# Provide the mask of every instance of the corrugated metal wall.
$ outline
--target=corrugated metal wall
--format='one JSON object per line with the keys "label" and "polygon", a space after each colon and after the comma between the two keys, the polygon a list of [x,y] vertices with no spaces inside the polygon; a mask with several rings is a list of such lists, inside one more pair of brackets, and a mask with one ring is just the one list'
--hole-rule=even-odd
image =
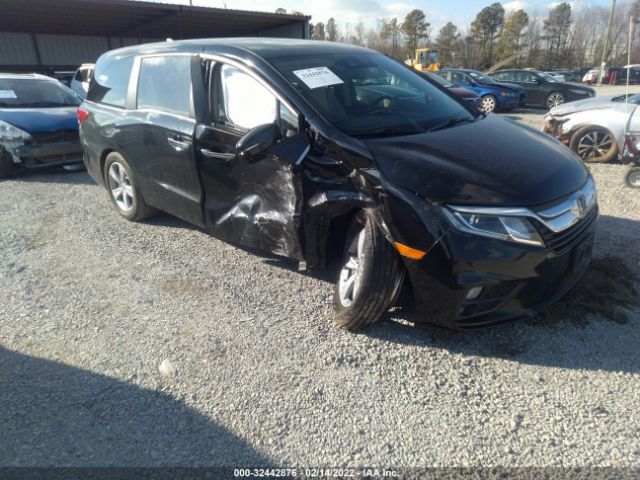
{"label": "corrugated metal wall", "polygon": [[38,59],[31,35],[27,33],[6,33],[0,32],[0,64],[9,65],[38,65]]}

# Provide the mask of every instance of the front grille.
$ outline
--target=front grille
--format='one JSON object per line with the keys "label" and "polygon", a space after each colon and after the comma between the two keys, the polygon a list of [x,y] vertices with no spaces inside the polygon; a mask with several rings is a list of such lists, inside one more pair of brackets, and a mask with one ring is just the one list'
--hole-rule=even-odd
{"label": "front grille", "polygon": [[594,206],[585,217],[570,227],[560,232],[554,232],[538,221],[535,221],[536,227],[541,236],[550,250],[557,254],[564,253],[583,241],[592,233],[598,214],[598,208]]}
{"label": "front grille", "polygon": [[72,129],[65,129],[52,132],[38,132],[31,134],[34,141],[32,143],[34,146],[39,145],[45,145],[66,142],[72,142],[79,141],[79,134],[78,130]]}

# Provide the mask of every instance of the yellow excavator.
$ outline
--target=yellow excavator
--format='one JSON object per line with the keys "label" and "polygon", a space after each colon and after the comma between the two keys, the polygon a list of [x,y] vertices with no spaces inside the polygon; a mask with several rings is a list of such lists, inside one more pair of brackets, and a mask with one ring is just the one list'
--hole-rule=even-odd
{"label": "yellow excavator", "polygon": [[408,59],[405,63],[418,71],[425,72],[436,72],[440,70],[440,64],[438,63],[439,57],[439,53],[437,49],[429,48],[419,48],[415,50],[415,54],[413,59]]}

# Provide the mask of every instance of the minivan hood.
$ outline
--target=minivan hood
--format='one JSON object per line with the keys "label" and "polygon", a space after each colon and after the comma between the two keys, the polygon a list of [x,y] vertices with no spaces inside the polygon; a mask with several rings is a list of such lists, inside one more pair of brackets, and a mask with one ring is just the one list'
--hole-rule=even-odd
{"label": "minivan hood", "polygon": [[566,103],[558,106],[551,109],[549,113],[555,116],[560,116],[587,110],[596,109],[602,109],[613,108],[615,104],[612,99],[620,96],[619,94],[617,95],[612,95],[602,96]]}
{"label": "minivan hood", "polygon": [[46,132],[51,132],[59,130],[74,129],[78,129],[77,114],[76,115],[77,107],[70,106],[70,107],[47,108],[35,109],[0,109],[0,120],[11,124],[20,129],[29,133]]}
{"label": "minivan hood", "polygon": [[486,206],[503,206],[520,207],[541,205],[560,198],[581,188],[588,178],[588,171],[578,157],[569,149],[553,138],[534,129],[494,115],[490,115],[485,118],[479,117],[474,123],[464,123],[447,129],[407,136],[372,139],[364,141],[385,178],[396,185],[418,194],[434,202]]}

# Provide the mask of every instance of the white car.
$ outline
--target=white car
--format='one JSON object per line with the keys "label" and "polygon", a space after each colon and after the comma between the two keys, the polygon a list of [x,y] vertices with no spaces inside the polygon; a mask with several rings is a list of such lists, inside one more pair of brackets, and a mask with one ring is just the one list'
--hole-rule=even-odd
{"label": "white car", "polygon": [[89,85],[95,66],[94,64],[82,64],[75,73],[69,86],[73,91],[83,99],[85,98],[88,90]]}
{"label": "white car", "polygon": [[625,142],[625,133],[630,117],[636,106],[640,104],[640,93],[628,95],[614,95],[602,96],[564,104],[551,109],[545,118],[545,124],[542,130],[558,139],[577,153],[585,162],[602,163],[617,159],[623,150]]}

